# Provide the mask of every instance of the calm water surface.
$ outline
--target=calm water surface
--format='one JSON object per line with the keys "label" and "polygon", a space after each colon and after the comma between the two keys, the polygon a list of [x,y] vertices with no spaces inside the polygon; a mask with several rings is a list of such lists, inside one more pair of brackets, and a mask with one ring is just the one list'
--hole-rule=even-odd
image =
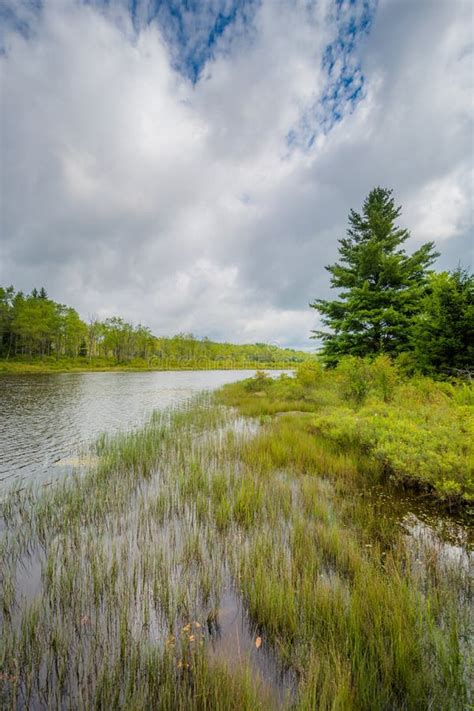
{"label": "calm water surface", "polygon": [[68,469],[67,459],[72,457],[101,433],[130,429],[144,423],[153,410],[180,404],[198,391],[215,389],[224,384],[250,377],[254,371],[230,371],[147,372],[80,373],[0,376],[0,490],[24,480],[45,480]]}

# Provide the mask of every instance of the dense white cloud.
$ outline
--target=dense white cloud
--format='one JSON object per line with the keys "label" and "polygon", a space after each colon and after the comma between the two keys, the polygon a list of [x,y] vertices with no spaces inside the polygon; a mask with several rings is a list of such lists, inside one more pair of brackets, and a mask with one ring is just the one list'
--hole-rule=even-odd
{"label": "dense white cloud", "polygon": [[434,235],[442,250],[444,241],[463,233],[469,235],[472,228],[472,205],[470,188],[473,184],[473,175],[468,164],[453,173],[429,182],[418,192],[416,205],[411,201],[408,206],[413,216],[414,233],[418,240],[430,240]]}
{"label": "dense white cloud", "polygon": [[[365,76],[362,97],[327,133],[321,129],[317,103],[327,89],[328,77],[320,59],[338,31],[328,3],[264,1],[256,12],[250,30],[236,22],[226,27],[195,84],[175,68],[175,56],[154,22],[135,32],[128,14],[116,8],[108,13],[87,5],[56,1],[46,2],[27,38],[13,29],[7,32],[1,65],[2,257],[1,280],[25,289],[45,284],[53,298],[75,305],[83,315],[118,313],[151,326],[156,333],[189,331],[221,338],[309,345],[308,335],[317,318],[306,306],[316,295],[328,293],[328,280],[323,266],[335,258],[350,206],[358,208],[370,188],[377,184],[392,186],[405,209],[403,221],[412,229],[414,243],[433,238],[446,255],[440,266],[470,263],[472,162],[470,10],[469,2],[380,2],[370,35],[351,59]],[[287,141],[292,136],[315,134],[312,146],[303,150],[301,140]]]}

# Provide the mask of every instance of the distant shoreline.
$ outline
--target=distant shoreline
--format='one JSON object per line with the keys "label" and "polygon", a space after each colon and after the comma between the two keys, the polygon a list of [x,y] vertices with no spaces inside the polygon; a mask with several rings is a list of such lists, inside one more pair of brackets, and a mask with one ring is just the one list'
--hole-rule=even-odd
{"label": "distant shoreline", "polygon": [[156,365],[138,364],[88,363],[73,361],[64,361],[52,362],[32,360],[27,361],[5,360],[1,359],[0,364],[0,375],[14,375],[60,373],[114,372],[142,372],[205,371],[252,370],[291,370],[297,367],[298,363],[272,362],[215,362],[211,361],[207,363],[198,361],[193,362],[171,363]]}

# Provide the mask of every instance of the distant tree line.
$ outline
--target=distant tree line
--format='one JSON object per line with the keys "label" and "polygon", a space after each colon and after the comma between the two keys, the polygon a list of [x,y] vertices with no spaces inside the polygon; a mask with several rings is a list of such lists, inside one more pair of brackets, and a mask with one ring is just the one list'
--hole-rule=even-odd
{"label": "distant tree line", "polygon": [[474,276],[460,267],[452,271],[436,273],[429,268],[439,255],[430,241],[408,256],[402,246],[410,234],[395,223],[402,209],[395,206],[391,191],[379,187],[372,190],[364,202],[361,214],[351,209],[346,237],[339,241],[340,261],[325,268],[331,273],[331,286],[339,290],[339,297],[333,300],[317,299],[311,306],[321,313],[323,323],[329,330],[314,332],[323,341],[322,356],[329,365],[334,365],[345,356],[373,357],[381,353],[399,359],[406,368],[424,373],[453,375],[467,373],[474,375]]}
{"label": "distant tree line", "polygon": [[45,289],[33,289],[29,295],[10,287],[0,287],[0,357],[4,359],[23,358],[80,358],[89,360],[103,358],[119,363],[128,363],[139,360],[153,366],[169,363],[203,365],[211,361],[216,363],[223,362],[227,367],[233,364],[256,363],[268,364],[301,362],[307,355],[292,349],[278,348],[261,343],[246,345],[213,342],[207,338],[199,339],[192,334],[181,333],[171,337],[155,337],[150,329],[140,324],[134,325],[119,317],[113,317],[102,320],[91,318],[85,323],[74,308],[58,303],[49,298]]}

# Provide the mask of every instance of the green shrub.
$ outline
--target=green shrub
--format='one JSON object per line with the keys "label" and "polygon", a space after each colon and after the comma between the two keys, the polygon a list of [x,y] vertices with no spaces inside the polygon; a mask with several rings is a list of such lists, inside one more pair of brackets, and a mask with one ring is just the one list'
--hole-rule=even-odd
{"label": "green shrub", "polygon": [[245,386],[246,390],[253,393],[263,391],[265,391],[270,384],[271,386],[272,380],[265,371],[257,371],[254,377],[246,381]]}
{"label": "green shrub", "polygon": [[387,355],[381,354],[372,362],[370,370],[374,387],[377,392],[386,403],[392,400],[398,381],[398,373],[391,360]]}
{"label": "green shrub", "polygon": [[296,381],[305,388],[307,388],[318,385],[322,381],[324,374],[324,370],[320,362],[316,360],[309,360],[300,364],[297,369],[296,376]]}
{"label": "green shrub", "polygon": [[342,395],[356,405],[359,406],[364,402],[370,390],[372,377],[370,363],[367,359],[358,358],[354,356],[346,356],[340,360],[337,369]]}
{"label": "green shrub", "polygon": [[396,478],[406,481],[413,481],[434,489],[442,499],[463,498],[468,502],[474,498],[473,464],[474,460],[474,415],[469,407],[454,407],[448,403],[420,403],[413,399],[406,399],[404,406],[372,403],[355,412],[348,408],[338,408],[316,419],[315,424],[319,431],[345,447],[358,447],[366,451]]}
{"label": "green shrub", "polygon": [[456,403],[460,405],[474,406],[474,382],[469,382],[467,383],[461,383],[456,386],[453,391],[453,398]]}
{"label": "green shrub", "polygon": [[415,375],[419,370],[418,362],[415,355],[411,352],[404,352],[399,354],[395,360],[396,367],[402,376],[406,377],[411,377]]}

